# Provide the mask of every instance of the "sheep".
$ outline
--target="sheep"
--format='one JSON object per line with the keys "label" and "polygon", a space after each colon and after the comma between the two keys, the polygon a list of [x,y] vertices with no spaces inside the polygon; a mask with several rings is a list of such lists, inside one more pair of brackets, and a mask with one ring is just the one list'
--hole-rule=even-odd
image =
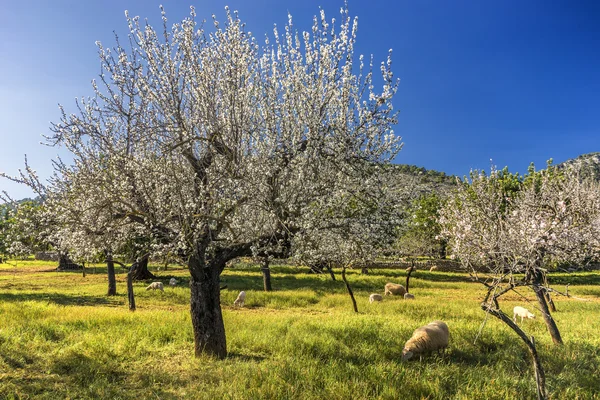
{"label": "sheep", "polygon": [[439,270],[437,269],[439,268],[435,265],[431,267],[429,271],[432,272]]}
{"label": "sheep", "polygon": [[404,295],[404,299],[407,300],[414,300],[415,298],[415,296],[413,294],[409,293],[405,293]]}
{"label": "sheep", "polygon": [[406,292],[406,291],[405,287],[399,284],[390,283],[386,283],[385,288],[385,295],[398,295],[403,296]]}
{"label": "sheep", "polygon": [[171,278],[169,282],[169,286],[174,287],[178,284],[178,282],[175,278]]}
{"label": "sheep", "polygon": [[369,296],[369,302],[372,303],[376,301],[379,302],[383,300],[383,298],[380,294],[374,293]]}
{"label": "sheep", "polygon": [[160,290],[164,292],[163,283],[161,282],[153,282],[145,289],[148,290]]}
{"label": "sheep", "polygon": [[416,270],[416,268],[411,267],[407,267],[409,268],[406,268],[406,272],[409,273],[411,270],[412,269]]}
{"label": "sheep", "polygon": [[522,324],[524,318],[529,319],[535,319],[535,315],[530,312],[525,308],[520,306],[515,306],[513,310],[513,320],[516,324],[517,320],[516,322],[517,315],[521,317],[521,322]]}
{"label": "sheep", "polygon": [[234,306],[241,307],[245,306],[244,305],[246,295],[245,291],[241,291],[234,302]]}
{"label": "sheep", "polygon": [[443,351],[448,345],[450,333],[447,324],[442,321],[434,321],[426,325],[418,328],[413,333],[411,337],[406,343],[402,351],[402,360],[405,361],[410,359],[417,355],[421,357],[424,353],[442,350]]}

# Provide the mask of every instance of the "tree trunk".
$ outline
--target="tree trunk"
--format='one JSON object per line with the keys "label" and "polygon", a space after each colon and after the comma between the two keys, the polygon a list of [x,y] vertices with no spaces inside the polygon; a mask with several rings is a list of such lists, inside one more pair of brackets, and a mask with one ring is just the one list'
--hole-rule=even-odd
{"label": "tree trunk", "polygon": [[271,278],[271,273],[269,265],[269,262],[268,258],[263,258],[261,261],[261,269],[263,276],[263,283],[264,291],[268,292],[272,291]]}
{"label": "tree trunk", "polygon": [[106,252],[107,273],[108,277],[108,289],[107,296],[113,296],[117,294],[116,282],[114,262],[112,256],[112,252]]}
{"label": "tree trunk", "polygon": [[550,310],[552,312],[556,312],[556,308],[555,304],[552,299],[549,291],[545,289],[544,292],[544,294]]}
{"label": "tree trunk", "polygon": [[136,309],[134,294],[133,287],[133,282],[132,271],[130,270],[127,275],[127,290],[129,306],[129,310],[131,311],[135,311]]}
{"label": "tree trunk", "polygon": [[554,344],[563,344],[561,336],[557,326],[551,314],[546,301],[545,294],[545,288],[534,283],[533,289],[536,295],[540,308],[543,317]]}
{"label": "tree trunk", "polygon": [[132,266],[132,279],[136,281],[141,280],[153,279],[157,278],[148,270],[149,255],[145,253],[145,255],[135,261]]}
{"label": "tree trunk", "polygon": [[443,240],[440,246],[440,251],[439,255],[440,259],[446,259],[447,253],[447,242]]}
{"label": "tree trunk", "polygon": [[326,267],[329,273],[332,280],[332,281],[336,281],[336,280],[333,269],[331,266],[331,263],[326,263]]}
{"label": "tree trunk", "polygon": [[545,385],[545,374],[537,353],[534,338],[529,339],[519,326],[517,325],[505,314],[501,310],[493,308],[488,304],[482,302],[481,307],[486,313],[489,313],[499,319],[511,328],[523,341],[527,346],[532,357],[532,362],[534,367],[537,391],[537,400],[543,400],[547,399],[547,395]]}
{"label": "tree trunk", "polygon": [[342,266],[342,278],[346,286],[346,288],[351,298],[353,305],[353,306],[355,313],[356,313],[360,312],[358,310],[356,301],[352,290],[346,278],[345,272],[346,270],[346,266]]}
{"label": "tree trunk", "polygon": [[82,265],[82,275],[85,279],[86,275],[85,262],[82,262],[81,267]]}
{"label": "tree trunk", "polygon": [[194,335],[195,356],[208,355],[221,359],[225,358],[227,354],[225,329],[221,310],[220,301],[219,271],[222,269],[210,264],[207,266],[196,256],[191,257],[188,265],[190,270],[191,276],[190,284],[191,292],[190,305],[191,303],[191,317]]}
{"label": "tree trunk", "polygon": [[77,270],[82,269],[82,266],[73,262],[69,257],[67,253],[60,252],[59,255],[59,264],[57,268],[58,271],[60,271]]}
{"label": "tree trunk", "polygon": [[415,265],[414,260],[412,263],[411,261],[411,266],[407,274],[406,281],[406,293],[409,293],[409,283],[410,277],[415,268],[414,265]]}

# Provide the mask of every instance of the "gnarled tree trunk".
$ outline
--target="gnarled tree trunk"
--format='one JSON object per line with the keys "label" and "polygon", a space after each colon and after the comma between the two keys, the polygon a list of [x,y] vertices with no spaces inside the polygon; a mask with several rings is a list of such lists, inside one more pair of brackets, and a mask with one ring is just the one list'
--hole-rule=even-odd
{"label": "gnarled tree trunk", "polygon": [[220,291],[219,276],[221,268],[212,264],[206,265],[204,261],[197,256],[192,256],[188,264],[191,275],[190,285],[191,293],[190,301],[191,309],[191,317],[194,336],[195,356],[210,355],[221,359],[225,358],[227,354],[225,329],[220,304]]}

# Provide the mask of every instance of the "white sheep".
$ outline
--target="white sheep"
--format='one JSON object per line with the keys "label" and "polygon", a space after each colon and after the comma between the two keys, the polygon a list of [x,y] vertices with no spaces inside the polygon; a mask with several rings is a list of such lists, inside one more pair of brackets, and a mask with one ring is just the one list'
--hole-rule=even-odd
{"label": "white sheep", "polygon": [[178,282],[175,278],[171,278],[169,282],[169,286],[174,287],[178,284]]}
{"label": "white sheep", "polygon": [[517,316],[521,316],[521,322],[522,324],[524,318],[529,319],[535,319],[535,315],[533,314],[525,308],[520,306],[515,306],[513,309],[513,320],[516,324],[516,320]]}
{"label": "white sheep", "polygon": [[145,289],[148,290],[160,290],[164,292],[163,283],[161,282],[153,282]]}
{"label": "white sheep", "polygon": [[416,355],[422,356],[424,353],[443,350],[448,346],[449,338],[449,330],[447,324],[442,321],[434,321],[426,325],[418,328],[413,333],[411,337],[406,343],[402,352],[402,359],[403,361],[411,359]]}
{"label": "white sheep", "polygon": [[372,303],[376,301],[379,302],[383,300],[383,296],[379,294],[375,293],[374,293],[369,296],[369,302]]}
{"label": "white sheep", "polygon": [[384,290],[385,290],[385,295],[398,295],[403,296],[406,292],[406,290],[403,285],[391,283],[386,283]]}
{"label": "white sheep", "polygon": [[409,293],[405,293],[404,295],[404,299],[407,300],[414,300],[415,298],[415,296],[413,294]]}
{"label": "white sheep", "polygon": [[433,272],[438,270],[438,267],[435,265],[430,268],[430,272]]}
{"label": "white sheep", "polygon": [[245,291],[241,291],[234,302],[234,306],[241,307],[243,307],[245,302],[246,293]]}

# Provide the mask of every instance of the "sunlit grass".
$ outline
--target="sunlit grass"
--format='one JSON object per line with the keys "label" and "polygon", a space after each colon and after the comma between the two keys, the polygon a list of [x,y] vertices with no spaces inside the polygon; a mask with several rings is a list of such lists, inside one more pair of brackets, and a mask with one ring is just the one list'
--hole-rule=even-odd
{"label": "sunlit grass", "polygon": [[[386,282],[404,283],[405,271],[376,270],[365,276],[351,270],[348,277],[354,288],[360,313],[355,315],[343,283],[293,267],[273,267],[273,293],[262,292],[262,275],[257,267],[245,265],[223,272],[221,300],[227,333],[229,357],[223,361],[193,357],[193,340],[189,311],[188,272],[181,268],[153,271],[165,285],[172,276],[181,282],[174,288],[165,286],[165,292],[143,290],[149,282],[135,282],[137,312],[128,312],[124,273],[117,274],[118,296],[106,297],[107,283],[105,266],[92,266],[84,278],[80,272],[55,272],[50,264],[28,261],[12,265],[0,264],[0,398],[91,398],[298,399],[422,399],[519,399],[535,397],[534,379],[527,350],[513,333],[494,319],[488,319],[477,341],[473,342],[486,318],[479,305],[484,290],[462,274],[421,271],[414,272],[409,290],[417,296],[414,302],[387,296],[382,303],[368,303],[369,293],[382,293]],[[600,306],[599,273],[557,274],[555,289],[560,290],[572,280],[569,292],[588,301],[556,298],[558,311],[554,314],[566,345],[553,346],[530,292],[509,295],[501,306],[510,314],[514,305],[524,305],[539,316],[523,323],[525,331],[535,337],[547,375],[548,389],[554,399],[597,399],[600,386]],[[445,356],[432,355],[421,362],[400,362],[402,347],[415,328],[436,319],[446,320],[453,336]],[[232,304],[240,289],[247,292],[246,307],[237,310]]]}

